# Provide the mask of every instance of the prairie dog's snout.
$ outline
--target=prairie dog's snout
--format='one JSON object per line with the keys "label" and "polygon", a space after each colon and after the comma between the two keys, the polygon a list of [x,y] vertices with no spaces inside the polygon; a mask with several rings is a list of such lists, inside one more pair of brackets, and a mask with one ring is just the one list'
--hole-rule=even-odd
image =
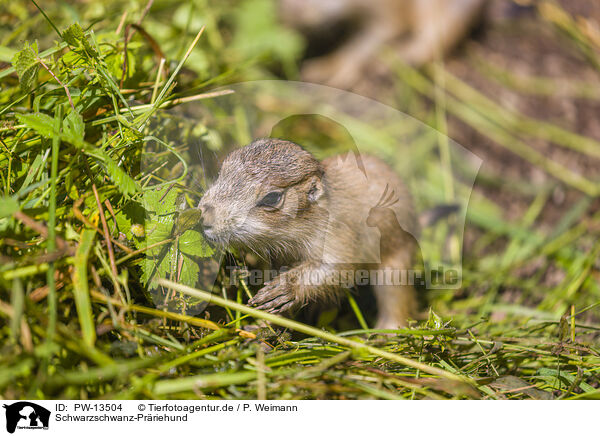
{"label": "prairie dog's snout", "polygon": [[214,211],[214,207],[209,204],[200,203],[199,208],[202,213],[202,223],[204,230],[210,232],[212,228],[215,217]]}
{"label": "prairie dog's snout", "polygon": [[[224,246],[232,246],[256,253],[277,265],[291,268],[261,289],[251,301],[262,309],[274,312],[284,312],[296,309],[312,301],[340,298],[348,284],[340,281],[340,272],[352,273],[369,265],[384,268],[409,269],[411,265],[418,232],[418,225],[410,194],[398,177],[385,163],[371,156],[361,156],[360,170],[353,155],[332,157],[321,162],[297,144],[279,139],[261,139],[232,152],[225,160],[216,181],[205,193],[199,205],[203,218],[204,233],[209,241]],[[391,286],[375,283],[373,287],[377,296],[379,309],[378,326],[388,328],[404,325],[415,309],[414,288],[401,284]]]}

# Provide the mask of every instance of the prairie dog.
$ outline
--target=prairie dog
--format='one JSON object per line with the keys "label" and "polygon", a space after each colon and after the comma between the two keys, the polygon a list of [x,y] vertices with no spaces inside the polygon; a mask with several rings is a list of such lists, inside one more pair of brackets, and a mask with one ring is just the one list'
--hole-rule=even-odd
{"label": "prairie dog", "polygon": [[[211,242],[226,247],[234,247],[253,252],[270,261],[273,266],[291,268],[264,285],[249,303],[274,313],[292,312],[307,304],[327,300],[336,300],[343,296],[346,288],[352,286],[359,271],[379,271],[387,270],[399,272],[410,270],[418,247],[415,237],[419,230],[418,220],[409,191],[392,169],[379,159],[368,155],[357,156],[351,153],[327,158],[321,162],[297,144],[285,140],[268,138],[258,140],[229,154],[224,161],[216,181],[205,193],[198,206],[202,213],[204,235]],[[415,289],[406,280],[387,282],[380,278],[368,281],[375,293],[378,307],[377,328],[397,328],[404,325],[416,312]]]}
{"label": "prairie dog", "polygon": [[463,38],[481,13],[485,4],[485,0],[288,0],[280,0],[280,16],[284,23],[301,31],[307,35],[317,38],[337,23],[344,21],[350,23],[352,33],[344,44],[332,53],[307,61],[302,73],[304,79],[341,88],[347,88],[355,85],[368,67],[374,63],[379,50],[385,46],[393,46],[404,61],[418,67],[444,55]]}

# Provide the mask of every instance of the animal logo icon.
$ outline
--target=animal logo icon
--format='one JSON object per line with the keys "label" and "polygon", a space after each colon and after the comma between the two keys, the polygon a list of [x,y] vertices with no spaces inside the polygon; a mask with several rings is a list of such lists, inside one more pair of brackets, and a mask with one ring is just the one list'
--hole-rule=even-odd
{"label": "animal logo icon", "polygon": [[45,408],[34,403],[25,401],[21,401],[8,405],[4,405],[6,417],[6,431],[11,434],[14,433],[17,428],[22,429],[48,429],[51,412]]}

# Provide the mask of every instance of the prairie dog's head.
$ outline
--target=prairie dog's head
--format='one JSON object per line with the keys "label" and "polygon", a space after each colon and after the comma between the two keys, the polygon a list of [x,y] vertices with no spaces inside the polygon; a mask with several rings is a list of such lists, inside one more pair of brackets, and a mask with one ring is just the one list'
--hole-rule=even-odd
{"label": "prairie dog's head", "polygon": [[202,212],[204,233],[209,241],[224,246],[240,246],[258,252],[284,251],[302,242],[302,236],[314,230],[319,201],[324,195],[323,170],[320,162],[297,144],[282,139],[259,139],[246,146],[234,151],[226,157],[215,183],[207,190],[199,204],[199,208]]}

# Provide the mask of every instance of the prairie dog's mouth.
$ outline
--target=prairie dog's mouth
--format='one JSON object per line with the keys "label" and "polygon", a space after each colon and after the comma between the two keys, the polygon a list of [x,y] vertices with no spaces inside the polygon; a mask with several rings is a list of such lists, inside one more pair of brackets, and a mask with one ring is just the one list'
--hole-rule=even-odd
{"label": "prairie dog's mouth", "polygon": [[203,228],[203,233],[206,239],[212,241],[215,239],[215,235],[212,229],[213,228]]}
{"label": "prairie dog's mouth", "polygon": [[215,231],[212,226],[205,228],[203,226],[202,231],[204,236],[207,241],[212,244],[223,248],[227,246],[229,242],[229,238],[224,235],[223,233]]}

